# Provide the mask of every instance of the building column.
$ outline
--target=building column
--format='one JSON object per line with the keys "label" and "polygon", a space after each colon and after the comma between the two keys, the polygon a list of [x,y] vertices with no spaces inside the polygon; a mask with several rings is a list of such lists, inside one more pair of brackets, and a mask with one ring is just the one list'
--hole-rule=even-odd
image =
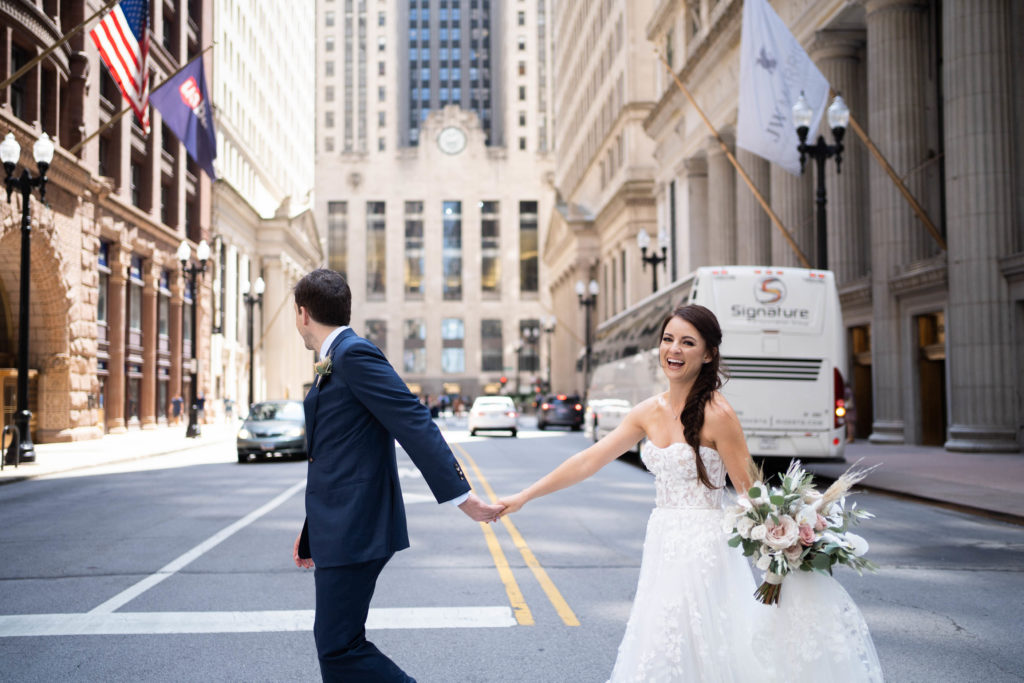
{"label": "building column", "polygon": [[[828,267],[834,272],[837,285],[841,286],[866,274],[870,238],[866,219],[868,204],[864,148],[851,129],[846,134],[840,172],[835,163],[826,163],[827,223]],[[808,52],[834,90],[843,97],[850,109],[853,118],[862,120],[867,108],[864,98],[863,69],[861,55],[866,39],[866,32],[850,30],[823,30],[816,33]],[[827,118],[823,117],[821,127],[827,129]],[[831,134],[823,130],[822,134],[829,140]]]}
{"label": "building column", "polygon": [[141,382],[140,411],[141,425],[143,429],[152,429],[156,427],[156,395],[157,375],[156,356],[159,343],[157,325],[157,300],[161,268],[151,261],[143,272],[144,285],[142,299],[142,342],[143,374]]}
{"label": "building column", "polygon": [[[927,151],[924,83],[927,79],[928,23],[926,0],[866,0],[868,89],[868,129],[876,145],[898,174],[906,174],[927,158]],[[870,175],[870,219],[873,319],[872,323],[873,425],[870,440],[874,443],[904,443],[904,406],[899,305],[889,286],[890,279],[900,267],[925,255],[929,236],[917,220],[911,208],[885,173],[875,172]],[[920,198],[921,184],[918,176],[909,180],[909,189]]]}
{"label": "building column", "polygon": [[121,243],[111,244],[110,253],[110,268],[108,310],[109,356],[106,406],[106,420],[108,433],[122,433],[126,431],[124,414],[126,381],[126,339],[125,335],[126,319],[126,301],[131,252],[130,247]]}
{"label": "building column", "polygon": [[1009,93],[1013,92],[1013,69],[1010,3],[1000,0],[943,0],[942,7],[947,214],[949,296],[947,318],[948,375],[951,388],[949,440],[945,444],[946,450],[1018,452],[1016,429],[1021,407],[1015,389],[1013,340],[1011,334],[1013,310],[1008,285],[998,266],[999,258],[1013,252],[1014,214],[1016,196],[1012,140],[1019,134]]}
{"label": "building column", "polygon": [[[769,217],[745,181],[737,177],[735,181],[737,242],[736,247],[736,264],[747,265],[766,265],[770,263],[771,255],[771,241],[774,228]],[[770,162],[751,152],[737,147],[736,152],[737,160],[767,202],[770,197]]]}
{"label": "building column", "polygon": [[686,177],[688,213],[687,228],[687,239],[689,264],[686,273],[708,264],[708,182],[707,161],[704,156],[686,158],[683,163]]}
{"label": "building column", "polygon": [[[711,264],[730,265],[737,263],[736,194],[736,173],[724,150],[714,137],[708,140],[707,173],[708,199],[708,218],[707,222],[708,238],[708,257]],[[731,135],[722,132],[722,137],[732,152],[735,148]]]}
{"label": "building column", "polygon": [[183,400],[182,412],[187,411],[182,394],[182,354],[183,332],[182,322],[185,280],[178,267],[172,276],[170,285],[171,295],[169,305],[169,338],[170,352],[169,401],[177,396],[182,396]]}
{"label": "building column", "polygon": [[[802,175],[793,175],[775,163],[770,166],[770,203],[779,219],[810,263],[814,266],[815,226],[816,205],[813,184],[813,162]],[[778,266],[805,267],[779,229],[771,231],[771,265]]]}

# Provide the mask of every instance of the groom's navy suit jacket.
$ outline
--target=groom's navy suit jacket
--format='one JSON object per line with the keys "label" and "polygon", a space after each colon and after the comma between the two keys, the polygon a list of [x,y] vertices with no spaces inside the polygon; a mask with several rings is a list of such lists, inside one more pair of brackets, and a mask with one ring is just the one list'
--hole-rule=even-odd
{"label": "groom's navy suit jacket", "polygon": [[429,409],[412,395],[379,349],[347,328],[332,342],[327,355],[332,358],[332,372],[320,378],[305,397],[306,434],[309,458],[305,502],[307,518],[302,532],[316,566],[327,567],[359,563],[388,556],[409,546],[402,492],[400,488],[394,441],[398,440],[421,473],[439,503],[454,499],[470,489],[459,465],[430,416]]}

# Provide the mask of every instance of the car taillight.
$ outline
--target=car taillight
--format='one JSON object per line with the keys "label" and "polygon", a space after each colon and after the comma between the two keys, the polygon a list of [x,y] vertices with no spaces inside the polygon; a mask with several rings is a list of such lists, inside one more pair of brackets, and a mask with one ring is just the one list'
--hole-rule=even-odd
{"label": "car taillight", "polygon": [[517,415],[518,414],[514,411],[509,411],[505,414],[509,417],[515,418]]}
{"label": "car taillight", "polygon": [[574,409],[577,411],[581,411],[582,409],[582,408],[581,404],[575,404]]}
{"label": "car taillight", "polygon": [[547,403],[543,403],[541,406],[541,409],[544,410],[548,410],[550,407],[551,406]]}
{"label": "car taillight", "polygon": [[483,411],[479,411],[474,414],[478,417],[482,417],[485,416],[486,413]]}
{"label": "car taillight", "polygon": [[845,384],[842,376],[838,368],[834,368],[834,428],[841,428],[845,423],[846,408],[845,407]]}

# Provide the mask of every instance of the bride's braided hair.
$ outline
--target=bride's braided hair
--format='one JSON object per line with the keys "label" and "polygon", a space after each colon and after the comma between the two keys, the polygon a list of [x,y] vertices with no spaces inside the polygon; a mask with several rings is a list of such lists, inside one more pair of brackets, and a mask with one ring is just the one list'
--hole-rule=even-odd
{"label": "bride's braided hair", "polygon": [[722,338],[721,328],[714,313],[705,307],[695,304],[681,304],[664,320],[659,337],[659,343],[670,320],[677,317],[693,325],[706,344],[711,360],[703,364],[700,371],[688,396],[680,418],[684,428],[684,437],[695,453],[695,460],[699,482],[711,489],[717,488],[710,481],[700,453],[700,433],[704,423],[705,407],[714,394],[722,385],[719,348]]}

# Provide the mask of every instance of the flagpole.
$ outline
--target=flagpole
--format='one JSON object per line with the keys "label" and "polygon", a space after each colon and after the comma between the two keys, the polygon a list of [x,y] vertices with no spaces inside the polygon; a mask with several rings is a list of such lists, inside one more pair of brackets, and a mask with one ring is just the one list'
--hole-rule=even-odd
{"label": "flagpole", "polygon": [[[67,150],[69,154],[74,155],[83,146],[92,139],[116,123],[128,113],[132,111],[130,106],[124,108],[104,124],[92,133]],[[214,42],[205,48],[199,53],[168,76],[158,85],[151,89],[151,93],[156,91],[168,81],[173,78],[217,44]]]}
{"label": "flagpole", "polygon": [[909,190],[881,152],[866,133],[851,115],[849,121],[850,126],[867,147],[877,161],[886,172],[897,188],[910,205],[914,212],[928,230],[932,237],[943,251],[947,251],[947,244],[923,208]]}
{"label": "flagpole", "polygon": [[0,90],[4,89],[17,80],[44,59],[66,42],[93,20],[101,14],[120,2],[120,0],[111,0],[84,21],[62,36],[59,40],[32,59],[0,85]]}
{"label": "flagpole", "polygon": [[746,172],[736,159],[714,126],[697,103],[692,95],[682,82],[661,53],[655,47],[655,53],[672,77],[679,89],[686,97],[710,130],[729,160],[746,183],[753,194],[772,221],[782,234],[803,266],[808,269],[812,267],[807,258],[798,246],[790,233],[784,226]]}

